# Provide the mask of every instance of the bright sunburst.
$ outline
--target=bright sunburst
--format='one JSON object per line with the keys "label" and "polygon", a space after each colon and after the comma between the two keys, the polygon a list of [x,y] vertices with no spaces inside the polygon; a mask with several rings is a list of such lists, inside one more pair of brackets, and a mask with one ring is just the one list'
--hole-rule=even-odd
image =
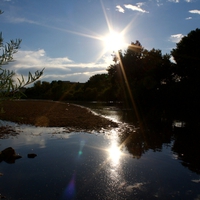
{"label": "bright sunburst", "polygon": [[104,15],[107,25],[107,33],[103,32],[106,34],[101,34],[92,32],[92,34],[83,33],[70,30],[57,28],[53,27],[53,28],[61,30],[72,34],[77,35],[84,37],[89,38],[100,41],[103,45],[103,49],[102,50],[97,57],[95,62],[97,62],[103,58],[104,57],[105,59],[104,55],[113,54],[111,53],[116,52],[119,50],[123,50],[126,48],[127,48],[130,43],[127,43],[126,32],[127,32],[134,21],[135,20],[134,18],[122,29],[120,31],[116,31],[115,27],[116,26],[111,24],[106,12],[106,10],[103,4],[102,0],[100,0],[102,7]]}
{"label": "bright sunburst", "polygon": [[110,33],[104,37],[103,38],[104,45],[105,47],[105,51],[117,51],[121,49],[125,46],[125,43],[124,38],[122,33],[118,33],[114,31],[110,31]]}

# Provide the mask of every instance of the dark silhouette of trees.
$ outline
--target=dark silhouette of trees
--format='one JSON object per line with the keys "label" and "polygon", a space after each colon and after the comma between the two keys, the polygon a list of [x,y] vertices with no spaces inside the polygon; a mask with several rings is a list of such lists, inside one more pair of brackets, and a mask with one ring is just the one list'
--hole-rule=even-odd
{"label": "dark silhouette of trees", "polygon": [[29,99],[46,99],[60,101],[80,100],[82,100],[83,97],[82,96],[83,91],[82,90],[83,84],[79,83],[73,83],[68,81],[64,81],[58,80],[60,81],[52,81],[51,83],[44,81],[43,82],[39,81],[35,82],[33,86],[34,87],[28,88],[26,89],[25,94]]}
{"label": "dark silhouette of trees", "polygon": [[196,29],[196,30],[191,31],[188,35],[183,37],[181,41],[178,43],[177,44],[175,49],[173,49],[171,53],[177,65],[177,72],[176,70],[177,75],[181,77],[181,79],[190,79],[194,80],[198,79],[200,72],[200,56],[199,58],[200,52],[200,29]]}
{"label": "dark silhouette of trees", "polygon": [[198,174],[200,174],[200,156],[199,158],[200,150],[199,142],[200,138],[199,133],[199,129],[195,130],[193,129],[189,129],[185,131],[187,132],[183,132],[180,134],[175,134],[175,139],[174,143],[172,147],[172,151],[177,155],[179,160],[181,160],[181,164],[186,167],[190,169],[192,171]]}
{"label": "dark silhouette of trees", "polygon": [[[113,90],[117,91],[118,95],[118,100],[126,101],[128,106],[131,106],[131,104],[135,103],[137,108],[140,112],[144,112],[157,108],[163,104],[165,100],[163,97],[162,90],[166,85],[172,82],[172,64],[170,61],[170,55],[162,55],[161,51],[153,49],[149,51],[143,48],[138,40],[136,43],[132,43],[123,54],[121,50],[115,55],[114,60],[115,64],[109,66],[107,70],[111,80]],[[115,58],[116,56],[118,59]]]}
{"label": "dark silhouette of trees", "polygon": [[187,116],[188,119],[193,119],[196,114],[196,117],[200,108],[199,101],[200,103],[200,78],[199,80],[200,72],[200,56],[199,58],[200,52],[200,29],[197,29],[190,32],[187,36],[183,37],[181,41],[177,44],[175,49],[173,49],[171,53],[176,63],[174,69],[175,81],[174,88],[172,88],[173,93],[172,97],[174,100],[174,107],[176,107],[178,112],[182,115]]}
{"label": "dark silhouette of trees", "polygon": [[110,91],[110,80],[107,74],[97,74],[93,76],[85,83],[83,90],[85,91],[84,94],[84,100],[101,101],[109,101],[110,96],[108,91]]}

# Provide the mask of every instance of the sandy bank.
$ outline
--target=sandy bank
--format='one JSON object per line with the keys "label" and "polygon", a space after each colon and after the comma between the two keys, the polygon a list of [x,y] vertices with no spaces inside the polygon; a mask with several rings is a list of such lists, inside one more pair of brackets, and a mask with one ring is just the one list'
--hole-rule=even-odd
{"label": "sandy bank", "polygon": [[21,124],[28,124],[36,126],[49,127],[69,127],[86,130],[99,130],[103,128],[117,127],[117,123],[111,121],[98,115],[96,115],[88,109],[77,105],[60,102],[48,101],[38,101],[30,100],[26,101],[20,100],[15,101],[7,101],[2,103],[0,107],[3,107],[3,112],[0,113],[0,119],[3,120],[15,122]]}

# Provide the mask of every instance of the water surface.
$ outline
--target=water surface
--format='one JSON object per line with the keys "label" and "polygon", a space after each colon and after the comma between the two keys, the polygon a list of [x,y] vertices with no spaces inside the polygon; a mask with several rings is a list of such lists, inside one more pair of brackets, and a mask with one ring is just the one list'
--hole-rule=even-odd
{"label": "water surface", "polygon": [[[179,138],[171,135],[150,132],[142,135],[136,131],[130,133],[118,134],[118,129],[114,129],[109,131],[95,132],[91,134],[83,132],[78,132],[66,133],[64,128],[37,128],[30,126],[19,126],[13,123],[12,124],[20,134],[16,136],[11,136],[4,139],[0,139],[0,151],[10,146],[13,147],[23,158],[16,160],[14,164],[9,164],[4,161],[0,163],[0,173],[4,173],[0,178],[0,194],[8,199],[16,200],[21,199],[39,200],[46,199],[81,199],[93,199],[97,200],[108,199],[176,199],[200,199],[200,180],[198,160],[195,154],[199,149],[193,151],[189,148],[194,160],[188,159],[187,155],[188,151],[186,147],[182,148],[184,141]],[[36,153],[37,157],[31,159],[27,157],[27,153]]]}

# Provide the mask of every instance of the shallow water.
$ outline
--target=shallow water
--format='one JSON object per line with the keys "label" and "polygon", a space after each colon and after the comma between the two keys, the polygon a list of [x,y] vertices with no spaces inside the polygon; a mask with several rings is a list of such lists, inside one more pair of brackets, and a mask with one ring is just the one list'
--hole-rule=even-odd
{"label": "shallow water", "polygon": [[[161,148],[157,151],[149,149],[142,153],[142,155],[137,157],[130,153],[130,149],[123,146],[119,149],[119,138],[117,134],[114,130],[106,133],[98,133],[90,134],[81,132],[63,133],[66,129],[58,128],[37,128],[29,126],[22,126],[18,127],[16,124],[12,124],[21,134],[0,140],[0,150],[10,146],[13,147],[23,158],[16,160],[14,164],[9,164],[4,161],[0,163],[0,173],[4,173],[0,178],[0,194],[8,199],[18,200],[19,199],[35,199],[39,200],[46,199],[100,199],[166,199],[200,199],[200,176],[196,173],[183,166],[177,155],[172,150],[174,143],[174,139],[167,143],[163,143]],[[37,157],[31,159],[27,157],[27,153],[36,153]]]}

